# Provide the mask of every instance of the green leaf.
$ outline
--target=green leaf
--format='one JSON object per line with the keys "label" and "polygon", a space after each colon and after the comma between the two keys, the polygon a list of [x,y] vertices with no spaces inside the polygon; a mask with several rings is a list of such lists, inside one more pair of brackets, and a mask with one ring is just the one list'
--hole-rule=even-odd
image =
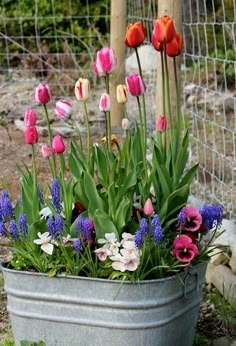
{"label": "green leaf", "polygon": [[117,230],[113,222],[110,220],[108,215],[104,213],[102,213],[98,210],[97,209],[93,215],[93,220],[96,232],[96,239],[104,238],[105,237],[105,233],[113,233],[116,235],[117,239],[119,239],[119,235]]}
{"label": "green leaf", "polygon": [[131,200],[129,197],[125,196],[120,202],[116,211],[114,222],[120,236],[121,232],[126,224],[127,224],[129,213],[131,209],[132,205]]}
{"label": "green leaf", "polygon": [[192,166],[182,179],[178,187],[181,187],[185,185],[189,185],[190,186],[192,182],[192,181],[195,176],[197,172],[198,166],[200,164],[195,164],[197,165]]}
{"label": "green leaf", "polygon": [[107,189],[108,179],[108,167],[107,162],[108,162],[106,154],[105,149],[105,147],[103,148],[104,150],[102,150],[102,148],[95,146],[94,149],[96,165],[97,165],[98,173],[99,177],[102,182],[102,183]]}
{"label": "green leaf", "polygon": [[93,178],[88,172],[84,172],[84,181],[85,191],[87,198],[89,202],[89,209],[92,209],[94,212],[97,208],[99,210],[106,211],[106,205],[102,198],[100,196],[98,192]]}
{"label": "green leaf", "polygon": [[53,268],[48,272],[48,276],[51,277],[55,277],[57,273],[57,268],[55,267]]}

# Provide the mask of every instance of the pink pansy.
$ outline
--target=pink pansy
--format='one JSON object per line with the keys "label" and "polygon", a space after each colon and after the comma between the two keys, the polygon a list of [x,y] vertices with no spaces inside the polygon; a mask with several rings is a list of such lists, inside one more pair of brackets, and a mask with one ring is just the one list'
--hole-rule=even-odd
{"label": "pink pansy", "polygon": [[166,131],[167,125],[167,117],[162,115],[158,115],[160,116],[157,116],[156,121],[156,129],[158,132],[162,132]]}
{"label": "pink pansy", "polygon": [[52,146],[54,153],[58,154],[62,154],[65,150],[65,145],[61,136],[60,135],[56,135],[53,139],[52,144]]}
{"label": "pink pansy", "polygon": [[144,209],[143,210],[145,215],[150,216],[153,214],[154,210],[152,202],[150,198],[148,198],[145,203],[144,205]]}
{"label": "pink pansy", "polygon": [[51,97],[50,91],[48,85],[40,83],[36,88],[35,93],[35,98],[36,102],[43,104],[45,104],[49,102]]}
{"label": "pink pansy", "polygon": [[29,109],[25,111],[24,116],[24,125],[27,127],[35,126],[36,125],[37,115],[35,110],[33,109]]}
{"label": "pink pansy", "polygon": [[97,53],[95,62],[93,67],[96,74],[97,74],[100,76],[104,75],[109,74],[113,71],[116,65],[116,59],[114,53],[114,52],[111,48],[107,47],[102,47]]}
{"label": "pink pansy", "polygon": [[54,149],[49,146],[45,144],[46,145],[42,145],[41,150],[43,158],[47,158],[52,155],[53,151],[53,150]]}
{"label": "pink pansy", "polygon": [[178,223],[180,227],[182,230],[191,231],[197,231],[200,227],[202,223],[202,217],[198,209],[192,206],[185,206],[180,212],[178,216]]}
{"label": "pink pansy", "polygon": [[32,145],[37,143],[38,141],[38,134],[37,130],[35,126],[31,126],[31,127],[26,128],[25,133],[24,131],[25,143],[28,144]]}
{"label": "pink pansy", "polygon": [[146,90],[146,86],[144,82],[139,74],[131,74],[130,76],[126,77],[125,81],[129,92],[132,96],[139,96],[143,94],[144,94],[145,90]]}
{"label": "pink pansy", "polygon": [[192,240],[189,236],[185,235],[180,235],[174,240],[173,249],[173,253],[176,258],[181,262],[189,262],[193,260],[198,254],[198,247],[194,244],[193,244]]}
{"label": "pink pansy", "polygon": [[106,93],[103,93],[101,96],[99,104],[99,107],[100,111],[106,112],[110,111],[111,107],[111,102],[110,95]]}
{"label": "pink pansy", "polygon": [[112,256],[112,251],[109,249],[102,247],[103,248],[99,248],[94,251],[99,259],[100,261],[104,261],[110,256]]}
{"label": "pink pansy", "polygon": [[70,102],[65,100],[58,100],[56,103],[55,112],[58,118],[62,120],[64,120],[68,119],[71,115],[73,110],[72,106]]}

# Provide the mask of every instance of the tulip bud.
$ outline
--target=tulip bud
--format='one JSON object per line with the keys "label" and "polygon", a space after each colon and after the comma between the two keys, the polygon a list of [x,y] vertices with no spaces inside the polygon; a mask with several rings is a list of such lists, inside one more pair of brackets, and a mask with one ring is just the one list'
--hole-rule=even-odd
{"label": "tulip bud", "polygon": [[117,85],[116,94],[117,102],[121,104],[125,104],[127,102],[128,98],[128,90],[126,86],[127,85],[121,84],[119,85]]}
{"label": "tulip bud", "polygon": [[50,91],[48,85],[40,83],[36,88],[35,93],[35,98],[36,102],[43,104],[45,104],[49,102],[51,97]]}
{"label": "tulip bud", "polygon": [[37,130],[35,126],[33,126],[26,128],[26,129],[24,133],[25,140],[26,144],[28,144],[32,145],[37,143],[38,141],[38,134]]}
{"label": "tulip bud", "polygon": [[46,145],[42,145],[41,150],[43,158],[47,158],[52,155],[53,151],[53,150],[54,149],[49,146],[45,144]]}
{"label": "tulip bud", "polygon": [[165,15],[156,20],[154,24],[153,34],[157,41],[164,43],[169,43],[174,37],[176,32],[175,29],[173,20],[167,15]]}
{"label": "tulip bud", "polygon": [[107,47],[104,47],[97,52],[97,53],[95,62],[93,68],[96,74],[100,76],[104,75],[109,74],[114,70],[116,63],[116,59],[114,53],[114,52],[111,48]]}
{"label": "tulip bud", "polygon": [[66,119],[70,118],[71,115],[73,110],[70,102],[65,100],[58,100],[56,103],[55,112],[58,118],[62,120],[66,120]]}
{"label": "tulip bud", "polygon": [[154,210],[152,202],[150,198],[148,198],[145,203],[144,205],[144,209],[143,210],[145,215],[150,216],[153,214]]}
{"label": "tulip bud", "polygon": [[145,91],[146,90],[146,86],[140,75],[136,74],[133,74],[125,78],[126,81],[126,83],[129,93],[133,96],[138,96],[142,95]]}
{"label": "tulip bud", "polygon": [[183,46],[183,39],[181,34],[176,33],[174,38],[173,39],[170,43],[166,44],[166,54],[170,57],[175,57],[181,54],[181,53]]}
{"label": "tulip bud", "polygon": [[100,111],[106,112],[110,111],[111,107],[111,102],[110,95],[106,93],[103,93],[101,96],[99,104],[99,107]]}
{"label": "tulip bud", "polygon": [[129,119],[125,118],[123,118],[122,121],[122,129],[124,130],[128,130],[130,125]]}
{"label": "tulip bud", "polygon": [[75,85],[75,95],[78,101],[82,101],[85,102],[89,99],[90,93],[90,83],[88,79],[80,78],[79,79]]}
{"label": "tulip bud", "polygon": [[156,130],[160,132],[162,132],[166,131],[167,125],[167,120],[166,116],[159,115],[158,117],[157,115],[156,122]]}
{"label": "tulip bud", "polygon": [[24,116],[24,125],[27,127],[35,126],[36,125],[37,115],[35,110],[33,109],[29,109],[25,111]]}
{"label": "tulip bud", "polygon": [[60,135],[56,135],[53,139],[52,144],[52,146],[54,153],[58,154],[62,154],[65,150],[65,145],[61,136]]}
{"label": "tulip bud", "polygon": [[127,27],[126,32],[125,42],[126,46],[130,47],[135,48],[139,46],[144,42],[146,35],[146,29],[143,24],[139,21],[133,24],[129,24]]}

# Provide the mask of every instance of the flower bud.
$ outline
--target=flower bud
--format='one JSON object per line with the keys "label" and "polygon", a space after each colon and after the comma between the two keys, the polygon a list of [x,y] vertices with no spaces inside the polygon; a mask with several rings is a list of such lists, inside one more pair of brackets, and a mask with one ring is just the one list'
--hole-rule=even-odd
{"label": "flower bud", "polygon": [[139,74],[131,74],[130,76],[126,77],[126,83],[129,93],[133,96],[139,96],[143,94],[144,94],[145,90],[146,90],[146,86],[144,82]]}
{"label": "flower bud", "polygon": [[175,57],[181,54],[181,53],[183,46],[183,39],[181,34],[176,33],[174,38],[173,39],[170,43],[166,44],[166,54],[170,57]]}
{"label": "flower bud", "polygon": [[60,135],[56,135],[53,139],[52,144],[52,146],[54,153],[58,154],[62,154],[65,150],[65,145],[61,136]]}
{"label": "flower bud", "polygon": [[90,83],[88,79],[80,78],[79,79],[75,85],[75,95],[78,101],[82,101],[85,102],[89,99],[90,93]]}
{"label": "flower bud", "polygon": [[122,129],[124,130],[128,130],[130,125],[130,123],[129,119],[125,118],[123,118],[122,121]]}
{"label": "flower bud", "polygon": [[129,24],[127,27],[126,32],[125,42],[126,46],[134,48],[138,47],[144,42],[146,35],[146,29],[143,24],[139,21],[133,24]]}
{"label": "flower bud", "polygon": [[154,26],[153,33],[152,33],[158,42],[165,43],[163,42],[168,43],[173,40],[174,37],[176,32],[175,29],[173,20],[167,15],[164,15],[155,21]]}
{"label": "flower bud", "polygon": [[111,107],[111,102],[110,95],[106,93],[103,93],[101,96],[99,104],[99,107],[100,111],[106,112],[110,111]]}
{"label": "flower bud", "polygon": [[35,93],[35,98],[36,102],[43,104],[45,104],[49,102],[51,97],[50,91],[48,85],[40,83],[36,88]]}
{"label": "flower bud", "polygon": [[119,85],[117,85],[116,94],[117,102],[121,104],[125,104],[127,102],[128,98],[128,90],[126,86],[127,85],[121,84]]}
{"label": "flower bud", "polygon": [[96,57],[95,64],[94,62],[93,68],[96,74],[100,76],[104,75],[109,74],[113,71],[116,65],[116,59],[114,53],[114,52],[111,48],[107,47],[103,47],[97,52]]}
{"label": "flower bud", "polygon": [[24,131],[25,143],[28,144],[32,145],[37,143],[38,141],[38,134],[37,130],[35,126],[31,126],[31,127],[26,128],[25,133]]}
{"label": "flower bud", "polygon": [[150,216],[153,214],[154,210],[152,202],[150,198],[148,198],[145,203],[144,205],[144,209],[143,210],[145,215]]}
{"label": "flower bud", "polygon": [[71,115],[73,110],[70,102],[65,100],[58,100],[56,103],[55,112],[58,118],[62,120],[66,120],[66,119],[70,118]]}
{"label": "flower bud", "polygon": [[53,150],[54,149],[49,146],[45,144],[46,145],[42,145],[41,150],[43,158],[46,158],[52,155],[53,151]]}
{"label": "flower bud", "polygon": [[158,117],[157,115],[156,122],[156,129],[158,132],[162,132],[166,131],[167,125],[167,120],[166,116],[159,115]]}
{"label": "flower bud", "polygon": [[35,126],[36,125],[37,115],[35,110],[33,109],[29,109],[25,111],[24,116],[24,125],[27,127]]}

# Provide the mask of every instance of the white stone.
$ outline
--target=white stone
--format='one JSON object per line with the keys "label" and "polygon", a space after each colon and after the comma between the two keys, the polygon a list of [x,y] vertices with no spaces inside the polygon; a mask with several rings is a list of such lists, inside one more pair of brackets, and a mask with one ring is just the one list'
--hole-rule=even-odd
{"label": "white stone", "polygon": [[[157,53],[154,48],[150,45],[143,45],[138,48],[138,52],[143,73],[144,72],[152,72],[152,71],[157,69]],[[138,72],[138,65],[136,55],[134,51],[126,60],[125,66],[126,70],[127,75],[128,74],[135,71]]]}

